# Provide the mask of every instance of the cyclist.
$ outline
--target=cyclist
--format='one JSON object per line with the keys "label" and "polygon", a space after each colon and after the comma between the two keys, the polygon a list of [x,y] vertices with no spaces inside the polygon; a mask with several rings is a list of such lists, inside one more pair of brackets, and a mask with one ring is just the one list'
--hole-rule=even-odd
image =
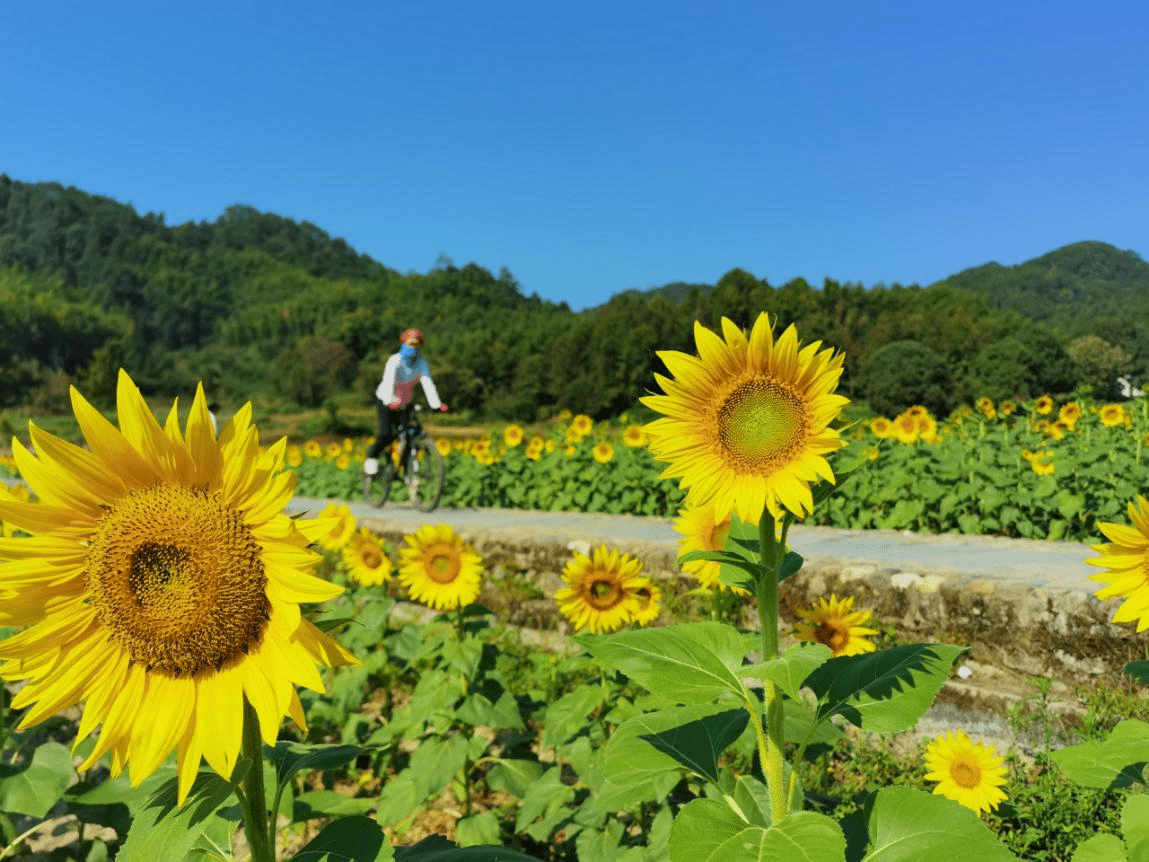
{"label": "cyclist", "polygon": [[422,333],[417,329],[407,329],[400,336],[401,345],[397,353],[391,355],[386,362],[382,379],[375,392],[378,423],[378,433],[375,441],[368,450],[363,469],[369,475],[377,474],[379,468],[378,459],[396,438],[399,430],[409,418],[416,380],[421,383],[428,402],[431,408],[446,412],[448,408],[440,399],[431,376],[428,364],[419,354],[424,341]]}

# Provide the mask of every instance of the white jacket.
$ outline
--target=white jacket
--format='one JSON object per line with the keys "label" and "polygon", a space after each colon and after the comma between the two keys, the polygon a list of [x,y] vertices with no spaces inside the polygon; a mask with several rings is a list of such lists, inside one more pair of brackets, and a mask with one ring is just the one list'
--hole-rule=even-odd
{"label": "white jacket", "polygon": [[386,362],[382,379],[376,390],[376,398],[388,405],[397,400],[401,408],[411,402],[416,381],[421,382],[430,407],[436,411],[440,408],[441,402],[430,373],[429,367],[425,359],[420,356],[412,363],[406,363],[398,352],[390,356]]}

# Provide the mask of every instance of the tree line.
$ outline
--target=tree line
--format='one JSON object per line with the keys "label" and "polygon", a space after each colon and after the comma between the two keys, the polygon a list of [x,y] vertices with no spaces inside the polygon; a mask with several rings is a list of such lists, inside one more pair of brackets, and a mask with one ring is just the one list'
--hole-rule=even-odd
{"label": "tree line", "polygon": [[603,418],[631,409],[664,370],[657,350],[693,351],[693,321],[715,328],[723,315],[746,327],[765,309],[780,328],[795,323],[804,341],[817,339],[846,353],[842,391],[882,413],[920,402],[939,414],[981,395],[999,398],[1065,393],[1089,385],[1097,398],[1113,398],[1117,376],[1144,380],[1149,362],[1149,266],[1137,254],[1096,242],[1077,243],[1016,267],[980,266],[932,286],[871,286],[827,280],[817,288],[798,278],[776,286],[741,269],[732,269],[713,285],[683,285],[620,293],[600,307],[580,311],[524,293],[512,274],[442,260],[428,273],[401,273],[357,252],[316,226],[242,206],[229,207],[216,221],[169,226],[161,216],[55,183],[29,184],[0,177],[0,401],[66,409],[67,384],[75,382],[94,401],[111,403],[117,369],[125,366],[146,392],[167,396],[187,392],[201,379],[216,400],[240,402],[259,395],[315,407],[355,392],[366,403],[401,330],[414,325],[428,333],[427,353],[446,401],[479,417],[531,421],[564,408]]}

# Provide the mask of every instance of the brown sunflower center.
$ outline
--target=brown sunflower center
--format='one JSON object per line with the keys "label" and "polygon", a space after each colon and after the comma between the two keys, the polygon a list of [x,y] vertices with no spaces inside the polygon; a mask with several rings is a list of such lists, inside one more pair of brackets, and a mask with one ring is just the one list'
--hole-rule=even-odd
{"label": "brown sunflower center", "polygon": [[426,554],[424,567],[427,577],[439,584],[449,584],[455,581],[461,571],[461,561],[458,554],[454,549],[442,545],[432,547]]}
{"label": "brown sunflower center", "polygon": [[609,610],[618,604],[623,598],[623,592],[616,578],[607,573],[593,572],[588,578],[584,589],[587,603],[599,611]]}
{"label": "brown sunflower center", "polygon": [[977,787],[980,782],[981,776],[980,768],[975,762],[962,758],[954,761],[950,767],[950,774],[956,784],[964,788],[971,789]]}
{"label": "brown sunflower center", "polygon": [[830,647],[835,654],[847,646],[849,639],[849,632],[840,626],[828,621],[824,621],[819,623],[814,632],[814,636],[817,641]]}
{"label": "brown sunflower center", "polygon": [[768,378],[753,378],[736,386],[725,399],[718,410],[718,431],[721,448],[736,469],[756,473],[770,473],[791,460],[806,441],[808,425],[803,402],[792,389]]}
{"label": "brown sunflower center", "polygon": [[382,556],[379,550],[372,546],[366,546],[360,550],[360,559],[364,566],[371,569],[378,568],[382,562]]}
{"label": "brown sunflower center", "polygon": [[85,572],[87,590],[100,622],[111,634],[111,640],[129,653],[132,660],[149,668],[184,677],[220,668],[260,643],[270,612],[261,549],[239,514],[214,495],[179,486],[159,484],[149,489],[132,491],[103,515],[88,549]]}
{"label": "brown sunflower center", "polygon": [[724,549],[726,544],[731,526],[731,518],[726,518],[719,524],[714,525],[710,534],[710,541],[707,550],[720,551]]}

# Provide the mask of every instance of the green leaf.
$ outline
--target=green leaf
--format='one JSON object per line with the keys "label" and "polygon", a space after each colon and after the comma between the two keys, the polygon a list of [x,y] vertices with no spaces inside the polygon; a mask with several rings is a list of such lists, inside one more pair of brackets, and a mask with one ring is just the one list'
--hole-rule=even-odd
{"label": "green leaf", "polygon": [[395,856],[379,824],[367,817],[356,816],[344,818],[327,824],[318,834],[293,857],[294,862],[390,862]]}
{"label": "green leaf", "polygon": [[1000,862],[1017,859],[996,837],[974,812],[946,798],[909,787],[889,787],[878,790],[869,813],[870,846],[862,862],[918,862],[929,859],[943,859],[947,862]]}
{"label": "green leaf", "polygon": [[504,759],[495,764],[486,775],[486,782],[489,790],[507,792],[521,799],[529,787],[543,775],[543,765],[537,761],[522,759]]}
{"label": "green leaf", "polygon": [[1149,661],[1143,660],[1139,660],[1127,663],[1124,668],[1125,672],[1139,682],[1149,685]]}
{"label": "green leaf", "polygon": [[1135,719],[1127,719],[1119,723],[1105,740],[1088,742],[1060,749],[1051,753],[1052,759],[1073,781],[1086,787],[1099,788],[1127,787],[1137,783],[1145,784],[1144,768],[1149,758],[1149,724]]}
{"label": "green leaf", "polygon": [[420,794],[420,802],[429,797],[437,796],[463,767],[467,758],[468,742],[465,736],[457,734],[446,739],[430,738],[422,741],[411,757],[408,769],[404,770],[404,774],[410,774]]}
{"label": "green leaf", "polygon": [[669,755],[686,768],[713,781],[718,781],[718,756],[743,733],[749,721],[749,714],[742,707],[728,711],[704,717],[664,731],[640,735],[641,739],[646,740],[657,749]]}
{"label": "green leaf", "polygon": [[484,726],[494,729],[523,729],[524,726],[517,702],[509,691],[504,690],[494,704],[483,692],[474,692],[467,696],[457,710],[456,714],[459,719],[474,727]]}
{"label": "green leaf", "polygon": [[743,700],[749,700],[749,693],[737,673],[745,653],[745,639],[731,626],[710,622],[678,624],[661,628],[622,631],[607,635],[580,635],[575,637],[600,663],[621,671],[653,693],[686,704],[708,703],[730,691]]}
{"label": "green leaf", "polygon": [[596,708],[604,702],[610,691],[604,686],[587,684],[579,686],[552,703],[545,712],[542,745],[553,748],[565,742],[573,735],[587,726],[588,718]]}
{"label": "green leaf", "polygon": [[64,795],[74,776],[70,753],[66,747],[56,742],[48,742],[36,747],[29,763],[0,766],[0,811],[25,815],[34,818],[43,818]]}
{"label": "green leaf", "polygon": [[410,847],[396,848],[394,862],[538,862],[537,858],[525,855],[517,851],[502,847],[480,846],[461,848],[439,835],[433,835]]}
{"label": "green leaf", "polygon": [[358,757],[364,751],[361,747],[349,745],[330,745],[298,743],[281,741],[267,751],[267,758],[275,765],[276,778],[280,785],[287,783],[297,772],[306,769],[326,770],[340,767]]}
{"label": "green leaf", "polygon": [[294,799],[292,814],[292,821],[298,823],[321,817],[346,817],[364,814],[376,805],[374,799],[354,797],[331,790],[317,790],[303,793]]}
{"label": "green leaf", "polygon": [[562,781],[562,768],[552,767],[544,773],[542,777],[528,787],[517,815],[515,825],[515,832],[523,832],[535,821],[541,818],[549,825],[554,825],[565,817],[565,807],[575,797],[575,789]]}
{"label": "green leaf", "polygon": [[493,811],[487,810],[471,816],[458,820],[456,826],[456,839],[459,845],[464,847],[475,845],[492,845],[498,842],[500,835],[500,826],[499,819]]}
{"label": "green leaf", "polygon": [[741,667],[738,672],[741,677],[771,681],[794,700],[799,700],[799,693],[804,682],[814,670],[826,662],[832,655],[832,650],[822,643],[801,642],[791,647],[781,657],[756,664]]}
{"label": "green leaf", "polygon": [[1124,842],[1116,835],[1101,833],[1093,836],[1078,845],[1071,858],[1071,862],[1126,862],[1127,856]]}
{"label": "green leaf", "polygon": [[948,678],[951,665],[966,648],[960,646],[911,644],[871,653],[830,659],[807,678],[805,685],[813,690],[819,702],[818,716],[821,720],[837,713],[858,727],[879,732],[900,732],[913,727],[929,708],[937,693]]}
{"label": "green leaf", "polygon": [[421,793],[410,774],[405,771],[388,781],[382,790],[377,800],[376,821],[383,826],[394,826],[402,823],[412,816],[425,797]]}
{"label": "green leaf", "polygon": [[1126,799],[1122,807],[1121,820],[1122,831],[1128,851],[1130,862],[1141,862],[1149,857],[1149,796],[1138,794],[1130,794]]}
{"label": "green leaf", "polygon": [[783,581],[795,574],[800,570],[804,562],[804,558],[796,552],[788,551],[785,555],[781,564],[778,578],[779,582]]}
{"label": "green leaf", "polygon": [[198,775],[182,807],[177,808],[177,779],[173,777],[164,782],[137,814],[125,841],[116,857],[119,862],[155,862],[159,860],[179,860],[184,858],[211,824],[219,808],[233,798],[234,786],[214,773],[205,771]]}
{"label": "green leaf", "polygon": [[1058,492],[1056,500],[1057,509],[1064,519],[1071,520],[1084,510],[1085,502],[1084,497],[1067,489],[1064,489]]}
{"label": "green leaf", "polygon": [[708,799],[699,799],[686,804],[675,819],[670,840],[670,862],[843,862],[845,855],[845,839],[838,825],[831,818],[812,812],[798,812],[769,828],[750,825],[732,811],[726,803]]}

